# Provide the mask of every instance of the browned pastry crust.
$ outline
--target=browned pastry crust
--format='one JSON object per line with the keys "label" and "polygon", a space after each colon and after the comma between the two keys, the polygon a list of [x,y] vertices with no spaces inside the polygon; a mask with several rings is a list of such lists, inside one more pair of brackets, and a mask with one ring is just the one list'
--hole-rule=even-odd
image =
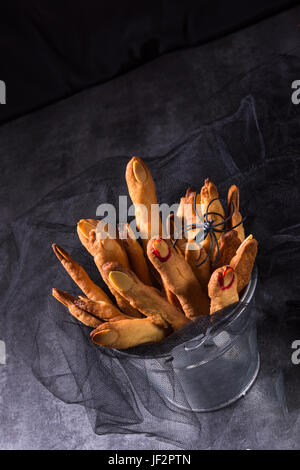
{"label": "browned pastry crust", "polygon": [[[179,251],[183,254],[185,253],[185,249],[187,242],[187,240],[182,232],[183,228],[182,222],[181,218],[176,215],[176,223],[175,221],[175,217],[173,213],[172,212],[169,216],[168,220],[169,226],[167,231],[166,232],[167,235],[166,238],[169,238],[174,242],[176,238],[176,243],[175,247],[177,251]],[[177,224],[178,226],[175,225]]]}
{"label": "browned pastry crust", "polygon": [[[95,328],[102,323],[101,319],[97,318],[98,317],[92,315],[78,307],[75,303],[77,299],[71,295],[63,291],[57,289],[53,289],[52,294],[57,300],[67,307],[72,316],[73,316],[81,322],[86,325],[90,327]],[[111,304],[106,304],[109,305]]]}
{"label": "browned pastry crust", "polygon": [[61,263],[70,276],[88,298],[95,301],[102,301],[108,303],[112,303],[110,299],[103,290],[92,281],[89,277],[85,270],[74,260],[71,257],[65,250],[56,244],[51,244],[54,252]]}
{"label": "browned pastry crust", "polygon": [[192,268],[194,273],[195,274],[203,289],[206,292],[211,273],[211,266],[210,259],[207,255],[205,248],[200,246],[194,242],[190,242],[186,245],[185,254],[185,258]]}
{"label": "browned pastry crust", "polygon": [[162,340],[167,333],[167,330],[158,326],[152,322],[150,318],[144,318],[140,319],[134,319],[105,323],[101,325],[91,333],[91,339],[95,344],[108,347],[120,349],[125,349],[149,342],[158,342]]}
{"label": "browned pastry crust", "polygon": [[[162,284],[165,295],[168,301],[173,305],[182,310],[181,305],[178,299],[174,293],[169,290],[165,281],[161,279]],[[180,229],[178,226],[179,235],[180,233],[181,238],[176,237],[176,243],[175,247],[176,251],[184,255],[187,241],[183,233],[181,236],[181,234],[183,227],[180,220]],[[167,238],[170,238],[174,244],[175,224],[175,218],[173,212],[169,217],[169,230],[167,230]],[[154,271],[158,273],[152,264],[151,265]],[[176,215],[177,220],[179,220],[177,217]]]}
{"label": "browned pastry crust", "polygon": [[[158,272],[151,263],[152,270],[158,274],[161,283],[163,288],[164,293],[168,301],[173,305],[182,310],[180,303],[178,299],[174,293],[169,290],[166,284]],[[167,238],[170,238],[174,243],[175,224],[174,215],[172,212],[169,216],[168,224],[169,221],[169,228],[167,225]],[[175,249],[180,252],[184,254],[185,246],[187,242],[183,234],[181,238],[177,239],[176,247]],[[181,232],[181,228],[178,230]]]}
{"label": "browned pastry crust", "polygon": [[[146,252],[147,243],[152,233],[156,235],[161,233],[161,221],[159,213],[155,184],[151,174],[145,162],[141,158],[133,156],[127,165],[126,170],[126,181],[130,197],[135,207],[135,217],[137,226],[140,232],[145,252]],[[140,206],[142,204],[147,210],[147,215]],[[151,207],[153,207],[153,218],[151,218]]]}
{"label": "browned pastry crust", "polygon": [[125,228],[127,237],[122,240],[126,252],[132,269],[142,282],[147,285],[152,285],[150,274],[145,256],[142,248],[136,239],[134,234],[129,225],[130,224],[126,224],[124,228]]}
{"label": "browned pastry crust", "polygon": [[[201,206],[202,214],[204,215],[210,202],[213,200],[215,200],[210,204],[208,212],[213,212],[221,214],[225,219],[225,213],[221,203],[218,199],[219,195],[216,185],[208,178],[205,181],[203,186],[201,190]],[[216,223],[220,223],[224,220],[220,216],[213,214],[209,217]],[[224,228],[223,225],[218,226],[220,229]],[[219,238],[221,234],[216,234],[217,238]]]}
{"label": "browned pastry crust", "polygon": [[108,236],[104,238],[100,238],[100,232],[97,231],[97,225],[98,221],[94,221],[96,225],[91,224],[89,219],[81,219],[77,225],[77,230],[80,240],[85,247],[94,258],[97,265],[95,257],[100,265],[108,261],[114,261],[118,262],[126,267],[129,267],[129,261],[126,253],[119,240],[110,237],[107,230]]}
{"label": "browned pastry crust", "polygon": [[130,304],[152,320],[152,322],[161,327],[168,327],[169,324],[175,331],[188,323],[188,320],[181,311],[167,301],[158,290],[151,286],[147,286],[141,282],[133,272],[116,263],[107,263],[103,266],[103,270],[110,283]]}
{"label": "browned pastry crust", "polygon": [[92,230],[96,230],[97,228],[98,220],[90,219],[81,219],[77,224],[77,233],[80,240],[82,244],[91,255],[93,256],[92,251],[91,253],[92,246],[90,246],[89,241],[89,234]]}
{"label": "browned pastry crust", "polygon": [[131,318],[127,316],[118,309],[114,304],[101,301],[96,301],[80,296],[79,298],[74,300],[74,304],[81,309],[99,318],[104,321],[116,321],[120,320],[131,319]]}
{"label": "browned pastry crust", "polygon": [[153,238],[148,243],[147,251],[148,257],[158,271],[167,286],[177,297],[185,314],[188,318],[193,319],[200,315],[209,314],[209,301],[207,296],[203,290],[192,269],[183,256],[174,249],[170,240],[165,240]]}
{"label": "browned pastry crust", "polygon": [[[179,207],[177,213],[177,217],[183,219],[183,227],[184,229],[189,226],[198,222],[199,224],[199,221],[197,217],[194,208],[194,204],[195,192],[190,186],[186,192],[185,196],[181,198]],[[190,241],[194,240],[200,230],[197,228],[191,229],[185,232],[186,238]],[[201,214],[201,196],[199,193],[197,196],[196,206],[199,214]],[[176,243],[180,245],[180,240]]]}
{"label": "browned pastry crust", "polygon": [[95,228],[85,223],[84,219],[78,223],[78,228],[77,228],[80,239],[86,248],[93,257],[96,265],[104,281],[108,286],[115,297],[119,308],[126,314],[133,317],[141,317],[141,314],[126,301],[111,285],[108,281],[102,267],[105,263],[114,261],[127,268],[129,268],[129,261],[124,248],[123,248],[118,240],[110,238],[100,239],[97,235]]}
{"label": "browned pastry crust", "polygon": [[[210,202],[215,199],[220,197],[217,188],[211,180],[207,178],[201,190],[201,209],[202,215],[204,215]],[[210,204],[208,212],[213,212],[221,214],[225,219],[225,213],[223,208],[221,202],[217,199]],[[213,214],[208,216],[208,221],[213,220],[215,224],[220,223],[224,220],[220,216]],[[203,246],[207,252],[210,252],[210,246],[211,244],[210,235],[208,235],[203,242]],[[216,238],[219,239],[221,234],[222,233],[215,232]],[[223,229],[225,224],[221,224],[221,225],[216,228]],[[213,239],[213,244],[212,257],[215,246],[215,243]]]}
{"label": "browned pastry crust", "polygon": [[257,248],[258,244],[256,240],[250,234],[239,247],[237,251],[235,256],[231,260],[230,264],[233,268],[237,274],[238,280],[238,284],[237,288],[239,293],[247,286],[250,280],[251,274],[257,253]]}
{"label": "browned pastry crust", "polygon": [[[162,226],[156,192],[155,184],[150,171],[146,164],[140,157],[133,156],[127,165],[125,174],[129,195],[135,207],[135,215],[136,223],[141,235],[144,251],[146,254],[148,240],[154,235],[161,235],[162,231]],[[164,289],[167,297],[171,303],[176,304],[174,297],[171,292],[170,293],[165,285]],[[145,214],[144,210],[140,205],[147,209]],[[155,273],[152,274],[156,277]]]}
{"label": "browned pastry crust", "polygon": [[211,299],[210,313],[211,315],[220,310],[239,301],[239,295],[238,297],[237,287],[238,279],[237,275],[234,271],[230,266],[224,266],[215,270],[211,276],[208,286],[208,294]]}
{"label": "browned pastry crust", "polygon": [[180,303],[177,297],[173,292],[168,289],[167,283],[163,280],[160,282],[162,282],[163,292],[165,296],[169,303],[173,305],[182,311],[183,311]]}
{"label": "browned pastry crust", "polygon": [[[226,232],[222,233],[222,234],[218,241],[219,247],[219,255],[216,263],[214,266],[215,269],[230,264],[231,260],[235,255],[241,243],[240,238],[239,240],[238,233],[234,230]],[[215,250],[214,259],[217,255],[217,250],[215,246]]]}
{"label": "browned pastry crust", "polygon": [[[231,219],[227,222],[227,226],[230,230],[230,228],[235,226],[242,221],[242,217],[239,211],[239,188],[235,185],[233,185],[229,188],[228,193],[228,214],[232,213],[233,210],[233,213]],[[243,242],[245,238],[245,234],[243,224],[241,224],[235,228],[233,229],[236,231],[241,242]]]}

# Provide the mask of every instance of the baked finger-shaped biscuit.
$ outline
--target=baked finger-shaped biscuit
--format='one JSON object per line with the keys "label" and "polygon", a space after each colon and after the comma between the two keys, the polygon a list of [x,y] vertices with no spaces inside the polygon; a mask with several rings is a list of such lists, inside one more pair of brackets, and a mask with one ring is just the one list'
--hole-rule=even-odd
{"label": "baked finger-shaped biscuit", "polygon": [[[146,253],[148,240],[153,236],[161,235],[162,231],[162,226],[156,192],[155,184],[149,169],[143,160],[137,157],[132,157],[126,168],[126,181],[130,197],[135,207],[135,217],[137,226],[140,232],[140,234],[145,254]],[[163,286],[167,297],[172,304],[176,304],[176,300],[170,291],[169,293],[166,286]],[[152,274],[156,279],[156,272]]]}
{"label": "baked finger-shaped biscuit", "polygon": [[78,235],[83,244],[93,257],[96,265],[105,283],[107,284],[115,298],[118,305],[121,310],[128,315],[134,317],[141,317],[141,314],[135,309],[111,286],[105,274],[102,269],[102,267],[105,263],[114,261],[122,265],[126,268],[129,268],[129,261],[126,253],[119,240],[107,237],[101,240],[99,232],[98,236],[95,228],[89,224],[86,224],[84,219],[78,223]]}
{"label": "baked finger-shaped biscuit", "polygon": [[81,309],[97,317],[104,321],[115,321],[127,319],[131,319],[120,311],[114,304],[103,301],[97,301],[86,298],[79,295],[79,298],[74,300],[74,304]]}
{"label": "baked finger-shaped biscuit", "polygon": [[[175,294],[168,289],[166,282],[162,279],[160,275],[153,265],[151,264],[153,272],[154,272],[159,276],[163,289],[165,295],[169,303],[175,306],[181,310],[181,306],[179,301]],[[169,227],[167,226],[168,239],[170,237],[174,244],[174,234],[175,230],[174,219],[174,213],[170,214],[168,219]],[[175,248],[178,252],[184,253],[185,246],[187,242],[183,234],[181,238],[177,238]],[[181,227],[180,232],[183,231]]]}
{"label": "baked finger-shaped biscuit", "polygon": [[84,269],[75,261],[71,257],[64,249],[60,247],[56,244],[52,244],[53,250],[59,260],[63,266],[75,283],[79,286],[82,291],[89,299],[97,301],[102,301],[108,303],[112,303],[110,299],[103,290],[92,281]]}
{"label": "baked finger-shaped biscuit", "polygon": [[160,238],[153,238],[149,241],[147,251],[148,257],[158,271],[167,286],[177,297],[185,314],[188,318],[193,319],[200,315],[204,315],[209,313],[209,301],[207,296],[196,277],[191,267],[181,254],[174,249],[170,240],[164,240]]}
{"label": "baked finger-shaped biscuit", "polygon": [[126,267],[129,267],[129,261],[125,250],[119,240],[110,236],[110,228],[107,223],[106,237],[101,237],[103,231],[97,230],[97,225],[100,221],[95,221],[96,225],[91,224],[89,219],[81,219],[77,225],[77,231],[81,242],[93,257],[97,257],[99,264],[103,264],[108,261],[114,261],[118,262]]}
{"label": "baked finger-shaped biscuit", "polygon": [[217,250],[215,246],[214,258],[216,262],[214,266],[215,269],[230,264],[231,260],[235,255],[241,243],[240,238],[239,240],[238,233],[234,230],[226,232],[222,233],[222,234],[218,241],[219,254],[217,258]]}
{"label": "baked finger-shaped biscuit", "polygon": [[106,271],[109,281],[117,291],[137,309],[159,326],[166,327],[169,325],[175,330],[176,330],[187,324],[189,320],[184,315],[181,311],[167,301],[158,290],[150,286],[147,286],[141,282],[133,272],[115,263],[108,263],[102,267],[104,271]]}
{"label": "baked finger-shaped biscuit", "polygon": [[82,244],[91,255],[93,256],[93,255],[90,250],[92,249],[92,248],[89,243],[89,234],[92,230],[96,230],[98,222],[98,220],[90,219],[81,219],[77,224],[77,233],[80,240]]}
{"label": "baked finger-shaped biscuit", "polygon": [[199,246],[196,242],[193,241],[186,244],[185,254],[185,258],[192,268],[194,273],[201,285],[204,291],[207,291],[207,288],[211,273],[211,267],[210,258],[207,253],[204,247]]}
{"label": "baked finger-shaped biscuit", "polygon": [[167,221],[167,228],[166,232],[167,236],[166,238],[170,238],[173,242],[173,244],[176,239],[176,241],[175,247],[178,252],[178,250],[183,254],[185,253],[185,249],[187,242],[187,240],[183,232],[184,226],[180,217],[179,217],[173,213],[172,213],[168,216]]}
{"label": "baked finger-shaped biscuit", "polygon": [[[213,213],[208,216],[208,220],[212,219],[216,223],[221,223],[221,225],[217,227],[221,229],[224,228],[222,223],[225,217],[225,213],[221,203],[219,199],[219,194],[217,188],[213,182],[208,178],[205,181],[203,186],[201,190],[201,211],[203,216],[208,208],[208,213]],[[217,234],[218,239],[221,234]],[[220,214],[221,216],[217,215]]]}
{"label": "baked finger-shaped biscuit", "polygon": [[256,240],[250,234],[239,247],[235,255],[230,262],[230,264],[237,274],[238,282],[238,286],[237,288],[239,293],[246,287],[250,280],[251,274],[257,253],[257,248],[258,244]]}
{"label": "baked finger-shaped biscuit", "polygon": [[169,289],[166,282],[162,279],[161,279],[163,291],[164,294],[169,303],[173,305],[182,311],[182,308],[180,303],[176,295],[171,291]]}
{"label": "baked finger-shaped biscuit", "polygon": [[147,243],[152,233],[156,235],[161,233],[161,222],[157,200],[155,184],[148,168],[141,158],[136,157],[132,157],[126,168],[126,181],[130,197],[135,207],[135,213],[136,223],[140,233],[144,249],[146,253]]}
{"label": "baked finger-shaped biscuit", "polygon": [[[182,219],[185,238],[189,241],[193,241],[201,229],[197,228],[190,229],[191,225],[201,222],[197,216],[195,210],[194,206],[195,192],[189,187],[186,192],[185,196],[181,198],[179,207],[177,211],[177,217]],[[197,212],[201,217],[201,195],[199,194],[197,195],[196,206]],[[187,230],[185,229],[190,228]]]}
{"label": "baked finger-shaped biscuit", "polygon": [[165,337],[167,330],[156,325],[148,318],[141,319],[124,320],[106,323],[98,327],[98,328],[91,332],[91,339],[95,344],[108,347],[120,349],[125,349],[149,342],[159,342]]}
{"label": "baked finger-shaped biscuit", "polygon": [[[239,211],[239,189],[236,185],[232,185],[228,191],[228,197],[227,201],[228,205],[228,214],[232,213],[232,217],[230,219],[227,223],[227,227],[230,228],[235,227],[234,230],[236,230],[239,238],[242,243],[245,238],[245,234],[243,224],[241,223],[242,217]],[[234,226],[240,223],[237,227]]]}
{"label": "baked finger-shaped biscuit", "polygon": [[239,301],[239,298],[237,290],[237,284],[238,280],[235,272],[231,266],[224,266],[215,270],[211,276],[208,286],[208,294],[211,299],[210,313],[211,315],[220,310]]}
{"label": "baked finger-shaped biscuit", "polygon": [[[215,227],[218,230],[225,228],[223,222],[225,218],[225,213],[221,203],[218,198],[219,196],[217,188],[211,180],[207,178],[201,190],[201,210],[203,217],[208,208],[208,213],[212,213],[207,216],[207,222],[211,221],[215,224],[221,224]],[[203,242],[203,246],[207,252],[210,252],[211,241],[209,233]],[[221,233],[215,231],[214,233],[217,239],[221,238],[220,237]],[[215,241],[213,238],[212,244],[213,248],[212,255],[215,247]],[[221,214],[221,217],[216,214]]]}
{"label": "baked finger-shaped biscuit", "polygon": [[152,285],[149,269],[144,255],[144,251],[136,239],[134,234],[128,223],[124,227],[127,237],[123,239],[123,244],[129,260],[130,265],[132,269],[142,282],[147,285]]}
{"label": "baked finger-shaped biscuit", "polygon": [[52,295],[60,302],[67,307],[72,316],[73,316],[81,322],[86,325],[90,327],[95,328],[101,324],[102,322],[100,319],[85,311],[80,308],[75,304],[76,298],[69,294],[63,291],[53,288],[52,291]]}
{"label": "baked finger-shaped biscuit", "polygon": [[[172,241],[173,245],[178,252],[184,255],[187,242],[187,240],[182,232],[183,228],[181,221],[180,222],[180,228],[177,227],[178,233],[176,232],[175,223],[175,217],[172,212],[169,216],[168,224],[169,222],[169,231],[167,231],[168,236]],[[173,292],[168,289],[166,281],[165,281],[160,277],[164,292],[167,299],[171,304],[182,310],[181,305],[177,297]],[[181,237],[176,239],[176,244],[174,237],[177,233]],[[151,265],[154,271],[157,273],[159,272]],[[176,216],[177,220],[180,219]]]}

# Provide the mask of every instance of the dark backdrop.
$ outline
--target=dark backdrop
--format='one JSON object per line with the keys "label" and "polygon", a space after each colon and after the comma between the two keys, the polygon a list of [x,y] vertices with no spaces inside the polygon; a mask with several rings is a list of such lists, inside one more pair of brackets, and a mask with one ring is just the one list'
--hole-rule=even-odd
{"label": "dark backdrop", "polygon": [[[25,332],[16,322],[12,331],[6,322],[13,323],[10,306],[2,301],[8,295],[16,303],[15,296],[24,295],[24,302],[18,304],[18,314],[32,326],[31,319],[51,297],[43,293],[49,284],[50,289],[61,270],[49,244],[54,240],[69,248],[62,232],[66,224],[55,226],[55,237],[48,241],[40,236],[25,267],[22,248],[29,250],[17,223],[46,197],[57,201],[58,191],[81,179],[80,175],[92,165],[100,165],[108,157],[113,168],[119,168],[120,155],[128,158],[134,154],[151,159],[171,152],[177,140],[183,141],[195,127],[204,127],[234,113],[243,99],[251,94],[254,98],[264,152],[259,152],[252,145],[258,140],[246,139],[243,153],[237,144],[245,134],[233,127],[227,150],[239,162],[239,155],[247,156],[249,162],[264,158],[268,163],[268,172],[257,170],[258,180],[263,183],[252,202],[252,210],[257,203],[263,227],[267,224],[273,235],[266,252],[261,246],[260,276],[264,273],[265,282],[260,290],[266,311],[258,333],[260,344],[262,367],[257,382],[245,399],[222,411],[202,416],[204,423],[201,438],[197,442],[198,448],[227,449],[299,449],[300,424],[299,415],[299,367],[291,365],[291,341],[299,337],[299,268],[299,225],[290,228],[300,214],[299,179],[299,107],[291,103],[291,81],[299,78],[300,65],[299,7],[271,17],[201,46],[172,52],[105,83],[87,90],[0,127],[0,192],[1,208],[0,231],[0,339],[18,329],[18,337]],[[13,339],[7,346],[7,363],[0,366],[0,447],[4,449],[134,449],[151,448],[156,450],[176,447],[149,436],[108,434],[101,436],[94,434],[83,407],[62,402],[37,381],[23,359],[12,351],[25,345]],[[34,263],[41,265],[31,281],[30,275],[18,291],[14,282],[22,269],[33,269]],[[217,167],[210,176],[214,179],[218,166],[220,152],[213,151],[218,140],[214,140],[210,157]],[[44,276],[52,276],[40,293],[35,283]],[[270,264],[276,279],[276,289],[270,289],[268,274]],[[241,201],[251,200],[251,194],[244,191]],[[82,180],[75,190],[88,191]],[[197,161],[200,165],[204,149],[200,146]],[[76,217],[66,210],[66,219],[72,222]],[[12,47],[9,54],[12,58],[19,52]],[[56,224],[57,219],[46,213],[47,219]],[[18,246],[12,230],[13,224],[19,240]],[[285,184],[279,188],[278,175]],[[60,203],[56,210],[61,213],[64,208]],[[287,276],[281,285],[281,278],[286,272]],[[76,237],[71,237],[72,242],[77,246]],[[29,308],[35,302],[35,313]],[[291,302],[283,302],[288,295]],[[44,252],[39,245],[47,246]]]}
{"label": "dark backdrop", "polygon": [[6,81],[7,91],[7,104],[0,107],[0,123],[13,118],[51,102],[72,94],[94,84],[103,82],[169,51],[198,44],[220,36],[298,3],[294,0],[253,0],[248,2],[237,0],[169,0],[151,1],[132,0],[128,2],[117,0],[107,2],[96,0],[59,0],[11,0],[0,4],[0,79]]}

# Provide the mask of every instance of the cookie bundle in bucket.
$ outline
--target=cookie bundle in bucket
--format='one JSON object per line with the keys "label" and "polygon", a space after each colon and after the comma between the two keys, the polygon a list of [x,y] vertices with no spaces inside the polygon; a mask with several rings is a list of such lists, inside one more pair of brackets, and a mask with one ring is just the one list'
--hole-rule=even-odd
{"label": "cookie bundle in bucket", "polygon": [[158,342],[198,318],[207,317],[237,302],[249,282],[257,251],[257,242],[252,235],[245,238],[242,216],[239,211],[239,189],[234,185],[228,190],[227,215],[220,201],[217,187],[207,178],[199,194],[190,188],[181,200],[176,214],[171,214],[167,232],[161,220],[154,181],[146,164],[139,158],[133,157],[126,167],[126,180],[130,196],[135,208],[135,220],[141,239],[141,245],[129,223],[118,229],[95,219],[81,219],[76,226],[79,240],[93,258],[101,276],[114,298],[115,302],[98,286],[92,281],[86,272],[63,248],[54,243],[53,250],[65,269],[84,294],[77,298],[58,289],[53,289],[53,296],[68,308],[72,315],[87,326],[92,327],[91,338],[94,343],[111,348],[125,349],[147,343]]}

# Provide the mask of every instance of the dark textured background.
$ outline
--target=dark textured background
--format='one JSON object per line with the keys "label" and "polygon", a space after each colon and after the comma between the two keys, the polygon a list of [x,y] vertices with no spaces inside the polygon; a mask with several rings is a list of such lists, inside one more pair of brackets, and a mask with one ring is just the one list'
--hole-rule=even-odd
{"label": "dark textured background", "polygon": [[196,45],[229,33],[297,4],[298,0],[251,0],[251,2],[242,2],[238,0],[170,0],[148,1],[132,0],[128,3],[121,0],[113,0],[109,2],[94,0],[77,1],[69,0],[11,0],[0,4],[0,79],[7,83],[7,105],[0,107],[0,123],[14,118],[45,105],[71,95],[93,85],[102,83],[168,52]]}
{"label": "dark textured background", "polygon": [[[2,127],[0,131],[0,147],[2,178],[0,193],[4,209],[1,213],[1,242],[12,256],[8,264],[1,258],[1,288],[4,293],[10,278],[9,270],[17,269],[17,252],[14,253],[14,241],[10,234],[10,222],[34,206],[40,198],[102,158],[135,154],[152,156],[163,154],[173,146],[173,142],[183,138],[193,128],[231,113],[237,108],[241,98],[241,92],[227,96],[229,86],[235,79],[238,83],[246,72],[278,59],[277,54],[293,55],[300,44],[298,24],[300,15],[300,9],[296,8],[214,42],[197,48],[171,53],[114,80]],[[20,360],[8,351],[8,365],[0,366],[1,412],[0,444],[2,448],[150,448],[157,449],[169,447],[152,438],[129,436],[97,436],[93,434],[85,413],[81,407],[64,404],[56,399],[39,384]],[[285,410],[275,397],[269,397],[269,387],[275,388],[271,378],[260,376],[255,386],[246,398],[235,405],[233,410],[218,413],[214,417],[214,424],[228,420],[228,427],[222,438],[212,443],[212,448],[234,448],[238,441],[240,448],[299,448],[299,418],[294,420],[293,426],[285,425]],[[205,419],[208,436],[214,435],[208,414]],[[247,414],[253,406],[257,408],[257,418],[254,412],[245,424]],[[205,447],[207,441],[204,437],[198,448]],[[268,418],[260,419],[262,407]],[[26,316],[26,305],[20,306]]]}

